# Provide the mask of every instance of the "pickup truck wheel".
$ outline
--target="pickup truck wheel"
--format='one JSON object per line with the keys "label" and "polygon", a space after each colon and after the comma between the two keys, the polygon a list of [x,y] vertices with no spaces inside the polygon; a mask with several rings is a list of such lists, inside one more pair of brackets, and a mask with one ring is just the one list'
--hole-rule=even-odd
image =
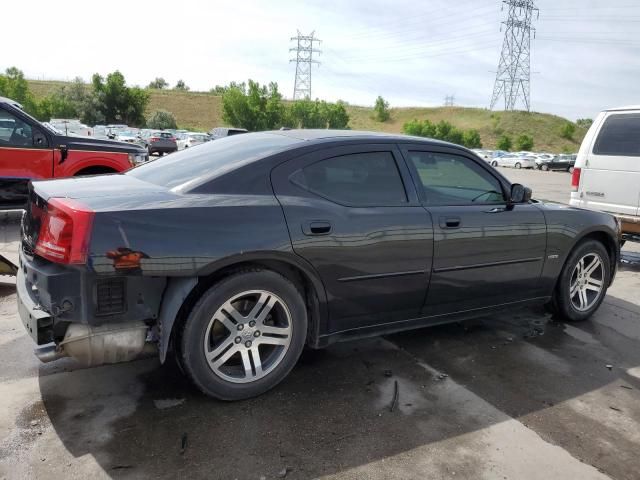
{"label": "pickup truck wheel", "polygon": [[184,324],[179,343],[181,363],[188,376],[203,393],[222,400],[238,400],[260,395],[277,385],[291,370],[296,363],[304,347],[307,330],[307,316],[305,304],[296,286],[280,274],[267,270],[245,270],[225,278],[207,290],[194,307]]}
{"label": "pickup truck wheel", "polygon": [[577,245],[568,257],[557,284],[553,302],[555,312],[565,319],[571,321],[580,321],[588,319],[597,309],[603,301],[610,282],[610,260],[608,252],[602,243],[595,240],[587,240]]}

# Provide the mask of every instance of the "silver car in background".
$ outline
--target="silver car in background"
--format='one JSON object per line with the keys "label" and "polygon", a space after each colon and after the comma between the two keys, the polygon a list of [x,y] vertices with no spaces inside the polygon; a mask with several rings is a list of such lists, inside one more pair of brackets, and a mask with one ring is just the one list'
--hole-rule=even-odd
{"label": "silver car in background", "polygon": [[495,167],[501,166],[502,167],[507,167],[519,169],[523,168],[528,169],[537,169],[536,157],[532,155],[522,154],[509,154],[504,156],[493,158],[490,164]]}

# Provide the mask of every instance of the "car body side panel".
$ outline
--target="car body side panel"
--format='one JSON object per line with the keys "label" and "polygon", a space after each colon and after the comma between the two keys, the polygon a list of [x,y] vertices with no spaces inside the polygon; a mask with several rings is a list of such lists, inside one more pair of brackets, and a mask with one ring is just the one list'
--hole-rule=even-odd
{"label": "car body side panel", "polygon": [[619,259],[619,241],[615,218],[611,215],[595,211],[591,211],[558,204],[550,204],[539,203],[535,206],[544,214],[547,225],[547,256],[541,276],[540,287],[543,294],[548,295],[552,294],[559,276],[568,256],[577,243],[590,234],[606,234],[614,246],[614,256],[611,260],[612,273],[614,273]]}

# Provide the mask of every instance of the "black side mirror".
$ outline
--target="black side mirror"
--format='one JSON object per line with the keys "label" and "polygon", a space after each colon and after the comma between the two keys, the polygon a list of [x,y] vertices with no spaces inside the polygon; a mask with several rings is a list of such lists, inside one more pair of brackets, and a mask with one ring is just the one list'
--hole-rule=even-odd
{"label": "black side mirror", "polygon": [[532,193],[531,189],[520,184],[512,184],[511,188],[510,197],[510,203],[514,204],[523,203],[528,203],[531,199]]}

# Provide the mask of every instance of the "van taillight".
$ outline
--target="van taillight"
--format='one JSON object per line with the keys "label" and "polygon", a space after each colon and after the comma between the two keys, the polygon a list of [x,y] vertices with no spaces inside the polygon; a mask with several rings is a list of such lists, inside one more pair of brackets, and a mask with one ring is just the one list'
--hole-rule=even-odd
{"label": "van taillight", "polygon": [[577,192],[579,187],[581,172],[581,168],[574,168],[572,175],[571,182],[571,190],[575,192]]}
{"label": "van taillight", "polygon": [[86,263],[93,220],[94,212],[82,203],[66,198],[53,198],[48,201],[45,212],[41,220],[41,225],[35,249],[36,254],[54,262],[68,264],[81,264]]}

